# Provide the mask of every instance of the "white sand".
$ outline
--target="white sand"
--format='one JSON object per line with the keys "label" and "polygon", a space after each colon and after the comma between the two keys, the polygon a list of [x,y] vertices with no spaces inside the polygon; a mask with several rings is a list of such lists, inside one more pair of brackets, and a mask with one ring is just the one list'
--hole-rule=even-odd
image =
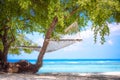
{"label": "white sand", "polygon": [[0,73],[0,80],[120,80],[120,72],[106,72],[104,73],[53,73],[39,74],[19,74],[5,73]]}
{"label": "white sand", "polygon": [[120,76],[120,72],[105,72],[101,73],[71,73],[75,75],[76,75],[76,74],[80,76],[84,76],[97,75],[102,75],[111,76],[109,75],[116,76]]}
{"label": "white sand", "polygon": [[120,76],[120,72],[106,72],[104,73],[100,73],[103,75],[109,75],[116,76]]}

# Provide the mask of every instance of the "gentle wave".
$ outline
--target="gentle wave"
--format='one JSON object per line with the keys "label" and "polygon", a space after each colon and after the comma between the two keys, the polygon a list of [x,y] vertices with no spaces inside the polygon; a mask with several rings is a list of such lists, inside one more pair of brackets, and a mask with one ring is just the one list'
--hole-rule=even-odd
{"label": "gentle wave", "polygon": [[[89,59],[74,59],[76,60],[69,59],[71,60],[59,59],[60,60],[56,59],[58,60],[54,59],[51,60],[49,59],[45,60],[43,60],[43,67],[41,68],[40,69],[38,73],[42,73],[43,71],[43,73],[54,72],[109,72],[120,71],[120,60],[118,59],[103,59],[105,60],[101,59],[91,59],[93,60]],[[34,63],[37,61],[35,60],[26,60],[32,63]],[[20,60],[7,60],[11,62],[16,62]]]}
{"label": "gentle wave", "polygon": [[[45,59],[47,60],[43,60],[44,65],[120,65],[120,60],[118,59],[74,59],[76,60],[72,59],[74,60],[70,59],[71,60],[65,59],[55,59],[49,60],[51,59]],[[36,61],[37,60],[26,60],[34,64]],[[14,62],[20,61],[16,59],[14,60],[9,60],[7,61]]]}

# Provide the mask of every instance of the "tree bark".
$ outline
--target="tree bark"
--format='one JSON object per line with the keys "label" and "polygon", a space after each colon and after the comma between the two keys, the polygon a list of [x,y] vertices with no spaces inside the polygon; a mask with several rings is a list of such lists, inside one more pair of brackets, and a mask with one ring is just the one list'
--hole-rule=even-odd
{"label": "tree bark", "polygon": [[9,27],[8,26],[4,26],[2,32],[3,30],[3,35],[0,35],[1,40],[3,44],[3,50],[0,50],[0,61],[1,59],[0,63],[1,61],[0,65],[4,71],[9,72],[13,72],[11,73],[18,72],[29,72],[36,73],[42,65],[43,56],[44,56],[46,50],[49,43],[49,40],[47,39],[50,39],[52,33],[58,21],[58,18],[56,17],[54,17],[52,23],[51,23],[49,28],[46,34],[44,41],[43,46],[38,57],[38,59],[35,65],[32,64],[27,62],[28,61],[20,61],[16,63],[8,63],[7,60],[7,56],[10,45],[14,40],[15,39],[9,40],[8,37],[8,33]]}
{"label": "tree bark", "polygon": [[8,32],[10,29],[10,27],[6,25],[4,25],[0,30],[0,31],[4,33],[2,34],[0,34],[0,38],[3,46],[3,48],[4,49],[0,50],[0,58],[2,65],[3,69],[7,63],[7,56],[11,43],[14,42],[13,34],[11,32],[12,37],[10,38],[8,38],[8,34],[9,36]]}
{"label": "tree bark", "polygon": [[[42,62],[44,61],[42,61],[46,50],[49,43],[49,39],[51,38],[51,35],[58,21],[58,19],[56,15],[53,19],[53,21],[51,23],[49,28],[46,33],[44,41],[43,46],[39,54],[37,61],[35,65],[23,60],[24,61],[20,61],[16,63],[11,63],[7,62],[7,56],[10,45],[14,40],[15,39],[8,40],[8,31],[9,27],[7,26],[4,27],[3,32],[4,32],[3,35],[0,35],[1,40],[3,44],[3,50],[0,50],[0,66],[2,65],[2,69],[6,72],[10,72],[14,73],[18,72],[17,73],[21,72],[19,73],[23,72],[21,73],[26,72],[36,73],[42,65]],[[1,63],[2,61],[2,64]]]}
{"label": "tree bark", "polygon": [[[40,52],[36,63],[37,68],[37,72],[41,66],[42,68],[42,62],[44,61],[42,61],[46,50],[49,43],[49,40],[52,33],[58,21],[58,19],[56,15],[53,19],[52,23],[51,23],[49,28],[46,34],[44,41],[43,46]],[[71,12],[70,15],[71,16],[79,9],[77,8]],[[65,16],[65,18],[66,18],[66,17]]]}
{"label": "tree bark", "polygon": [[49,28],[45,36],[45,37],[44,41],[43,46],[40,52],[36,63],[37,68],[37,72],[41,66],[42,68],[42,62],[44,61],[42,61],[47,48],[48,44],[49,44],[49,40],[54,29],[58,21],[58,19],[56,15],[53,19],[52,23],[51,23]]}
{"label": "tree bark", "polygon": [[4,26],[2,30],[3,32],[3,36],[1,33],[1,39],[3,46],[3,50],[0,50],[0,61],[1,65],[0,63],[2,69],[5,70],[6,69],[7,61],[7,56],[10,45],[8,42],[7,36],[8,38],[8,33],[9,27],[8,26]]}
{"label": "tree bark", "polygon": [[4,26],[4,30],[3,31],[4,33],[2,37],[3,49],[2,54],[2,58],[5,63],[7,62],[7,56],[9,48],[10,43],[9,45],[8,41],[8,37],[7,39],[8,35],[8,26]]}

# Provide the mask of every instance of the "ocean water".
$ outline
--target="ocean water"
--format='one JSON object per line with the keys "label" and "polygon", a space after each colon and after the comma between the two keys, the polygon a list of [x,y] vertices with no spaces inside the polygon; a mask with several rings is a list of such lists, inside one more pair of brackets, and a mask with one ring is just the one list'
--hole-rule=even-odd
{"label": "ocean water", "polygon": [[[117,72],[119,71],[120,73],[120,59],[45,59],[43,62],[43,66],[41,69],[40,68],[38,73],[44,73],[59,72],[67,72],[65,73],[70,72],[82,72],[80,73],[85,72]],[[36,61],[37,60],[27,60],[30,62],[34,64]],[[17,60],[9,60],[7,61],[14,62],[19,61]]]}

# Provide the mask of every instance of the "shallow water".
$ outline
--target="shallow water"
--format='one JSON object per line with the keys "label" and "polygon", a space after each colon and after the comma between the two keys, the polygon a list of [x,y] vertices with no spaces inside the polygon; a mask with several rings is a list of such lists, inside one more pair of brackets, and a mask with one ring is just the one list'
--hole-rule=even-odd
{"label": "shallow water", "polygon": [[[51,72],[49,73],[54,72],[114,72],[118,71],[116,72],[120,71],[120,59],[68,59],[70,60],[66,59],[51,59],[53,60],[49,59],[47,59],[43,61],[43,66],[39,71],[38,73],[47,73]],[[36,60],[27,60],[30,61],[31,63],[35,63]],[[19,60],[17,60],[8,60],[11,62],[15,62]]]}

